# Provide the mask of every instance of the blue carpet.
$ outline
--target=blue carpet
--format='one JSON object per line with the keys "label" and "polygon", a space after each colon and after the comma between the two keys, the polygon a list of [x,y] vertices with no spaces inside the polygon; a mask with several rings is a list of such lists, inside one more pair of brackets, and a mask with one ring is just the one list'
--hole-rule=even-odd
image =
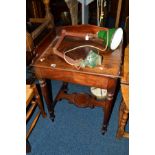
{"label": "blue carpet", "polygon": [[[116,133],[118,125],[118,111],[121,99],[121,95],[119,91],[116,101],[109,124],[107,133],[103,136],[100,131],[102,123],[103,117],[103,113],[102,108],[97,107],[93,109],[87,108],[79,108],[69,103],[65,100],[58,102],[55,108],[55,112],[56,116],[55,120],[53,124],[49,118],[43,119],[41,115],[36,125],[29,138],[29,140],[32,149],[31,153],[26,154],[29,155],[129,155],[129,140],[124,138],[120,140],[116,139]],[[89,88],[83,86],[70,84],[69,87],[72,92],[78,91],[79,92],[83,91],[85,92],[89,92]],[[52,83],[54,98],[61,85],[61,81],[53,81]],[[127,124],[127,130],[129,128]],[[45,109],[47,113],[47,109],[45,108]]]}

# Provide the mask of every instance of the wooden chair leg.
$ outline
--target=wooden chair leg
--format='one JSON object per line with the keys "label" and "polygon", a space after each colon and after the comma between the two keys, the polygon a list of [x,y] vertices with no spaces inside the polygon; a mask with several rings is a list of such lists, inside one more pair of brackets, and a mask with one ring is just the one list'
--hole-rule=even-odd
{"label": "wooden chair leg", "polygon": [[39,118],[41,112],[39,111],[33,121],[27,133],[26,134],[26,140],[28,140],[28,139],[30,135],[30,134],[34,128]]}
{"label": "wooden chair leg", "polygon": [[123,113],[125,106],[123,98],[122,99],[119,109],[119,125],[120,127],[122,117],[123,115]]}
{"label": "wooden chair leg", "polygon": [[116,136],[117,138],[121,138],[124,137],[128,138],[129,136],[127,132],[125,132],[125,127],[127,122],[128,116],[129,111],[127,109],[123,100],[122,100],[119,111],[119,121],[118,130]]}
{"label": "wooden chair leg", "polygon": [[28,140],[26,142],[26,153],[30,153],[31,151],[31,146]]}
{"label": "wooden chair leg", "polygon": [[[35,84],[31,86],[31,89],[28,85],[27,88],[27,95],[26,102],[27,108],[29,109],[27,109],[28,111],[26,113],[26,123],[27,123],[29,119],[32,115],[37,105],[38,105],[39,109],[40,109],[36,116],[35,117],[28,130],[26,133],[26,153],[32,152],[31,151],[31,146],[28,140],[29,137],[37,122],[39,118],[39,117],[41,113],[43,117],[46,117],[46,114],[44,110],[42,102],[40,98],[40,96],[37,89],[36,85]],[[28,106],[28,105],[31,106],[28,108]],[[28,104],[27,103],[30,103]]]}
{"label": "wooden chair leg", "polygon": [[119,115],[118,126],[118,130],[116,136],[116,138],[121,138],[123,136],[124,130],[125,129],[121,128],[121,120],[123,115],[124,107],[125,107],[123,99],[122,98],[121,104],[119,110]]}
{"label": "wooden chair leg", "polygon": [[128,132],[124,132],[123,137],[128,138],[129,138],[129,133]]}
{"label": "wooden chair leg", "polygon": [[34,88],[36,100],[37,103],[42,115],[44,118],[47,117],[47,116],[44,110],[42,102],[40,98],[40,96],[36,87],[35,85]]}

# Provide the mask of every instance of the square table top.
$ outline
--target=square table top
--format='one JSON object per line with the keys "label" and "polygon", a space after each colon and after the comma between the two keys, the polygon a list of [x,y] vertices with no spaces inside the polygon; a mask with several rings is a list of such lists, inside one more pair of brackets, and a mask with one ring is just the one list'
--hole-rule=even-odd
{"label": "square table top", "polygon": [[[68,30],[74,32],[79,32],[95,33],[99,30],[102,30],[102,28],[97,26],[87,25],[78,25],[74,26],[67,26],[59,28],[57,32],[59,33],[55,33],[55,31],[51,32],[42,42],[36,49],[36,50],[38,53],[38,57],[36,57],[33,64],[32,65],[33,67],[51,69],[54,71],[54,70],[58,70],[74,72],[78,72],[87,74],[96,75],[105,76],[113,78],[119,78],[121,75],[122,54],[122,42],[116,50],[112,51],[108,50],[110,51],[100,52],[99,50],[99,54],[102,55],[103,59],[102,64],[97,66],[93,68],[88,67],[77,69],[73,66],[70,65],[65,62],[65,60],[54,54],[53,49],[54,46],[60,36],[60,30],[63,29]],[[72,45],[74,43],[71,41],[69,42],[68,43],[68,47]]]}

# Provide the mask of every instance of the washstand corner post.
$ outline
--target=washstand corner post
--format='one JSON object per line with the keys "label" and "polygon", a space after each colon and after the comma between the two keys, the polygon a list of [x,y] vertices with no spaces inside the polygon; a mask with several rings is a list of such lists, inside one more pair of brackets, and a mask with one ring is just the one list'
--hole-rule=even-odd
{"label": "washstand corner post", "polygon": [[53,102],[53,98],[52,95],[51,97],[52,93],[51,91],[51,95],[50,95],[50,91],[47,83],[49,83],[49,81],[45,79],[39,79],[39,83],[41,88],[41,91],[47,106],[49,114],[50,119],[51,119],[53,122],[55,117],[54,110]]}
{"label": "washstand corner post", "polygon": [[107,131],[108,124],[111,116],[112,110],[115,102],[116,96],[115,98],[116,93],[117,79],[110,78],[108,82],[107,91],[106,103],[103,109],[103,122],[101,130],[101,133],[104,135]]}

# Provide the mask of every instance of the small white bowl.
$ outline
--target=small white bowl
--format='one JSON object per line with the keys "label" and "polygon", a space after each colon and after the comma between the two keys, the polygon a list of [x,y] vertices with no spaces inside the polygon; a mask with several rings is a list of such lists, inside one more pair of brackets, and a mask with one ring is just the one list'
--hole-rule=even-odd
{"label": "small white bowl", "polygon": [[98,99],[105,99],[107,95],[107,89],[103,89],[94,87],[91,87],[90,90],[93,95]]}

